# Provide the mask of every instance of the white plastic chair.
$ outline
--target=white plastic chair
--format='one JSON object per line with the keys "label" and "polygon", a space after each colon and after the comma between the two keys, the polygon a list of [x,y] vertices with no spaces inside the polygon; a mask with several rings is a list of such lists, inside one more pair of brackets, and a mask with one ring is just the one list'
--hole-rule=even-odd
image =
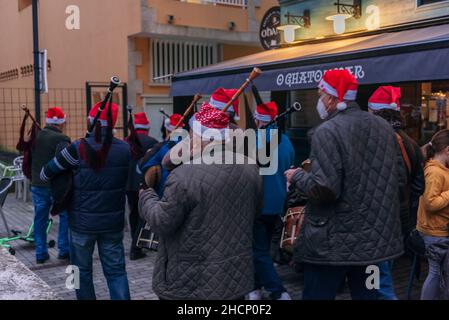
{"label": "white plastic chair", "polygon": [[13,182],[11,178],[2,178],[0,181],[0,214],[4,224],[7,231],[8,236],[11,236],[11,232],[8,225],[2,209],[6,199],[8,192],[9,188],[12,186]]}
{"label": "white plastic chair", "polygon": [[3,177],[8,175],[11,179],[14,184],[15,182],[15,194],[17,199],[22,197],[25,202],[28,200],[28,180],[24,175],[22,169],[23,160],[23,156],[18,156],[13,161],[13,165],[5,167],[3,173]]}

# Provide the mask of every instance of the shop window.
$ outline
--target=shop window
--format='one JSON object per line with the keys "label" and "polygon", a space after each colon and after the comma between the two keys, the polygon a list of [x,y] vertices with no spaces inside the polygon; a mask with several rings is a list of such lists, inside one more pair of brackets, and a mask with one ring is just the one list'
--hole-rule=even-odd
{"label": "shop window", "polygon": [[21,11],[26,8],[30,6],[31,6],[32,2],[32,0],[18,0],[18,10]]}
{"label": "shop window", "polygon": [[421,103],[422,135],[422,143],[428,142],[432,136],[434,134],[439,130],[449,128],[449,81],[433,81],[435,82],[422,83],[421,86],[422,90]]}
{"label": "shop window", "polygon": [[436,3],[441,2],[448,2],[448,0],[417,0],[417,1],[418,6],[422,6],[424,5]]}
{"label": "shop window", "polygon": [[176,73],[190,70],[207,66],[218,62],[217,45],[208,43],[196,42],[184,42],[172,40],[166,40],[152,39],[150,44],[151,48],[151,84],[160,84],[169,85],[171,81],[171,76]]}

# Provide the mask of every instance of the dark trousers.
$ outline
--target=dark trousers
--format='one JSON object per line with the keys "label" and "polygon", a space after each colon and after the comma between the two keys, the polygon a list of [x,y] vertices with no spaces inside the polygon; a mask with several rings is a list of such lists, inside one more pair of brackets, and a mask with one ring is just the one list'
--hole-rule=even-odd
{"label": "dark trousers", "polygon": [[352,300],[376,300],[378,296],[377,290],[373,289],[368,289],[366,286],[366,281],[369,274],[366,273],[366,266],[333,266],[309,264],[304,264],[304,281],[303,300],[334,300],[339,289],[346,280],[350,289]]}
{"label": "dark trousers", "polygon": [[141,250],[137,245],[138,236],[142,227],[145,225],[144,221],[140,218],[138,208],[138,203],[139,199],[138,195],[138,191],[127,191],[127,198],[130,211],[129,218],[129,222],[131,230],[132,239],[131,246],[131,252],[135,252]]}
{"label": "dark trousers", "polygon": [[277,220],[281,219],[279,215],[261,215],[256,220],[254,225],[253,244],[253,256],[255,271],[255,285],[256,289],[265,288],[266,291],[270,292],[272,299],[278,299],[282,293],[286,291],[273,263],[271,255],[271,243]]}

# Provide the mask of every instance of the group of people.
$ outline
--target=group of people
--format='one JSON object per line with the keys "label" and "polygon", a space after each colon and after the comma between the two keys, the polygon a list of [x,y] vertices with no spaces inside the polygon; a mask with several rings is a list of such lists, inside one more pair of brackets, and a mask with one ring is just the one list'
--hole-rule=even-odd
{"label": "group of people", "polygon": [[[396,299],[391,272],[392,261],[404,254],[404,244],[411,233],[424,241],[429,263],[429,273],[422,290],[422,299],[437,299],[448,287],[442,289],[449,266],[449,130],[439,131],[425,147],[425,157],[417,144],[401,130],[400,103],[400,88],[389,86],[379,87],[370,98],[367,113],[356,103],[358,82],[347,70],[328,70],[319,84],[319,98],[316,109],[323,122],[313,130],[311,138],[310,169],[294,168],[295,151],[287,135],[278,133],[277,172],[261,176],[258,162],[244,161],[238,164],[208,163],[194,160],[202,155],[192,151],[181,164],[174,161],[171,151],[181,140],[172,136],[173,129],[185,126],[184,117],[176,113],[164,121],[164,141],[160,142],[148,136],[150,124],[144,112],[135,115],[133,139],[120,140],[112,136],[119,106],[107,103],[91,136],[71,142],[63,133],[65,116],[60,108],[50,108],[47,113],[47,126],[38,134],[32,157],[32,192],[35,209],[36,262],[43,263],[49,258],[46,246],[45,231],[52,199],[49,182],[64,172],[72,172],[72,191],[68,212],[61,212],[58,245],[60,259],[68,259],[80,269],[80,288],[76,290],[77,299],[95,299],[92,271],[92,256],[96,243],[111,299],[130,299],[123,242],[126,196],[129,207],[132,238],[130,259],[140,259],[146,255],[137,245],[137,237],[143,225],[148,224],[160,240],[152,279],[153,289],[160,299],[259,299],[291,300],[276,270],[270,251],[275,227],[282,219],[291,196],[307,203],[304,220],[295,245],[294,262],[302,267],[304,274],[303,299],[333,299],[347,282],[353,299]],[[189,120],[190,138],[197,138],[202,149],[213,147],[215,154],[241,152],[233,147],[227,148],[229,141],[228,130],[237,128],[238,102],[232,99],[237,90],[218,88]],[[253,116],[258,129],[266,128],[279,115],[276,104],[272,102],[258,105]],[[371,265],[380,269],[380,288],[366,286]],[[88,120],[92,124],[101,106],[99,102],[91,110]],[[212,137],[206,133],[209,129],[219,132]],[[272,124],[264,134],[277,128]],[[240,155],[246,160],[248,155],[244,152]]]}

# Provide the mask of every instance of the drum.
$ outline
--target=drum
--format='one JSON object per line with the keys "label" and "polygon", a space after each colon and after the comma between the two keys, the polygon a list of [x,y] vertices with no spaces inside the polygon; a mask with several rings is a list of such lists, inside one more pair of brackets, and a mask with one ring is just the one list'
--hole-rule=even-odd
{"label": "drum", "polygon": [[141,248],[145,248],[151,250],[157,251],[159,243],[158,236],[153,232],[152,231],[150,226],[147,222],[144,227],[140,230],[137,241],[137,247]]}
{"label": "drum", "polygon": [[280,248],[284,250],[289,253],[293,253],[293,249],[301,228],[304,218],[305,206],[299,206],[293,207],[288,209],[284,218],[284,225],[281,238],[280,244]]}

